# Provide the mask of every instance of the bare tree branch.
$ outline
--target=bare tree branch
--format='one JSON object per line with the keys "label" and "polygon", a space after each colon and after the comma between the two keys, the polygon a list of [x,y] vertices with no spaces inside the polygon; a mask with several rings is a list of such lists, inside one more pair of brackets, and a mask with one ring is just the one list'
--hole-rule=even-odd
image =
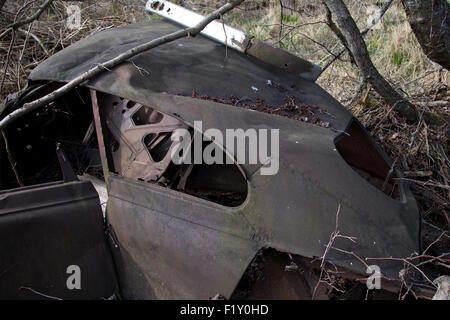
{"label": "bare tree branch", "polygon": [[[329,27],[338,38],[344,46],[344,47],[343,51],[347,50],[350,56],[351,60],[351,61],[354,65],[355,63],[352,52],[349,47],[346,39],[338,27],[337,27],[332,18],[332,14],[330,10],[326,4],[324,0],[322,0],[322,4],[323,3],[327,13],[326,12],[327,24]],[[336,54],[335,57],[337,58]]]}
{"label": "bare tree branch", "polygon": [[7,115],[4,119],[0,121],[0,130],[1,130],[14,120],[38,108],[47,104],[83,83],[106,70],[116,66],[121,63],[143,52],[172,41],[188,36],[194,36],[198,34],[212,21],[219,18],[224,14],[228,12],[243,2],[245,0],[233,0],[210,14],[195,26],[191,28],[180,30],[145,43],[131,49],[103,63],[98,65],[78,76],[58,89],[43,97],[32,102],[24,104],[22,107]]}
{"label": "bare tree branch", "polygon": [[324,0],[330,10],[335,18],[337,24],[343,33],[357,65],[364,77],[390,106],[392,106],[397,113],[411,121],[416,121],[419,116],[414,106],[401,96],[378,71],[371,60],[364,40],[357,26],[348,9],[342,0]]}
{"label": "bare tree branch", "polygon": [[393,0],[387,0],[383,5],[378,12],[366,27],[362,30],[361,29],[361,34],[364,35],[379,22],[389,8],[393,2]]}
{"label": "bare tree branch", "polygon": [[17,28],[29,23],[39,18],[40,16],[43,12],[53,1],[54,0],[47,0],[39,9],[39,10],[35,12],[32,16],[23,20],[18,21],[11,24],[6,27],[8,28]]}
{"label": "bare tree branch", "polygon": [[49,7],[49,5],[54,1],[52,0],[46,0],[46,2],[40,7],[38,11],[37,11],[30,17],[13,23],[7,26],[5,31],[1,34],[0,35],[0,39],[1,39],[14,29],[16,29],[20,27],[33,21],[38,19],[45,9]]}
{"label": "bare tree branch", "polygon": [[[389,0],[385,2],[376,15],[370,22],[370,23],[366,25],[364,29],[361,30],[361,35],[364,36],[379,22],[391,5],[393,1],[394,0]],[[323,68],[321,73],[322,73],[335,61],[346,51],[347,47],[345,47],[338,52],[334,54],[333,55],[333,59],[328,62]],[[329,12],[329,10],[325,2],[321,1],[323,2],[325,7],[326,7],[327,12]],[[327,17],[328,19],[328,15],[327,13]],[[351,54],[351,52],[348,53]]]}

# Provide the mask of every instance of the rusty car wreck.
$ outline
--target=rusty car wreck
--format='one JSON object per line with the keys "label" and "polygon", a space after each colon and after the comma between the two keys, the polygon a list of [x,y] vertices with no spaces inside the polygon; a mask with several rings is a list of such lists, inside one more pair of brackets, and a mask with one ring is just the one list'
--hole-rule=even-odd
{"label": "rusty car wreck", "polygon": [[[419,250],[420,219],[415,200],[400,174],[353,115],[311,79],[305,79],[243,53],[231,50],[205,37],[198,36],[168,43],[143,53],[92,79],[48,105],[20,118],[3,131],[9,145],[1,144],[0,204],[0,298],[25,299],[43,298],[35,292],[64,299],[81,298],[104,299],[118,297],[125,299],[207,299],[218,295],[228,298],[311,298],[317,279],[299,284],[300,273],[284,271],[290,269],[313,270],[311,260],[322,258],[338,223],[339,233],[352,238],[338,238],[327,251],[326,260],[338,270],[355,278],[367,278],[365,258],[406,257]],[[165,21],[156,20],[102,31],[72,45],[40,64],[30,75],[27,88],[7,100],[1,113],[1,119],[24,104],[48,93],[92,67],[144,41],[177,31],[180,27]],[[248,164],[176,165],[169,160],[174,143],[169,136],[179,127],[198,132],[193,122],[202,120],[203,129],[252,128],[279,129],[279,172],[274,175],[260,175],[261,165]],[[386,279],[398,280],[401,263],[383,259],[376,261]],[[67,286],[67,267],[77,265],[82,273],[81,290],[69,290]],[[266,272],[260,284],[250,272]],[[242,290],[242,286],[250,287],[256,283],[260,293]],[[253,270],[262,258],[265,270]],[[395,290],[395,284],[382,282],[386,289]],[[297,292],[302,286],[308,289],[306,294]],[[271,280],[271,269],[276,276]]]}

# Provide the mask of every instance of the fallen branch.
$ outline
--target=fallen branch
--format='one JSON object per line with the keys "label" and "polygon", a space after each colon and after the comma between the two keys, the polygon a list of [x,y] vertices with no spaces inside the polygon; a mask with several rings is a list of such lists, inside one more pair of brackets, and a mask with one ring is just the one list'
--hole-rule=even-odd
{"label": "fallen branch", "polygon": [[449,105],[449,101],[447,101],[439,100],[439,101],[421,102],[417,102],[416,104],[422,107],[444,107],[448,105]]}
{"label": "fallen branch", "polygon": [[431,181],[426,181],[426,182],[413,179],[403,178],[396,178],[399,179],[412,182],[421,185],[426,186],[430,186],[447,190],[450,190],[450,186],[435,182]]}
{"label": "fallen branch", "polygon": [[14,120],[34,110],[51,102],[88,80],[98,75],[104,71],[114,67],[127,60],[143,52],[172,41],[188,36],[195,36],[201,32],[208,24],[214,20],[218,19],[224,14],[228,12],[243,2],[245,0],[233,0],[210,14],[195,26],[193,27],[177,31],[150,41],[128,50],[125,52],[83,73],[58,89],[37,100],[25,104],[20,108],[9,114],[2,120],[0,122],[0,131]]}

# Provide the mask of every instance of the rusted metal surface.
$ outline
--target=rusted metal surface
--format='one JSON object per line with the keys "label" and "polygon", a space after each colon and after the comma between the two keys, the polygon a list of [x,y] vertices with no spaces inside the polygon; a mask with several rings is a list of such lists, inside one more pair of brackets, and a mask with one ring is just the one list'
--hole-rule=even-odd
{"label": "rusted metal surface", "polygon": [[92,103],[93,115],[95,126],[100,155],[102,162],[103,171],[105,179],[105,183],[108,184],[108,178],[110,172],[106,154],[105,145],[103,134],[102,125],[98,103],[97,95],[95,90],[90,90],[91,101]]}
{"label": "rusted metal surface", "polygon": [[[176,129],[188,127],[186,125],[172,117],[163,114],[155,110],[129,100],[109,95],[100,95],[99,103],[104,111],[105,120],[108,127],[118,144],[117,150],[113,150],[112,154],[114,162],[114,167],[119,174],[129,178],[146,181],[154,181],[161,177],[171,162],[171,153],[176,143],[170,140],[171,135]],[[168,146],[163,150],[156,149],[165,143]]]}
{"label": "rusted metal surface", "polygon": [[244,217],[226,207],[153,184],[135,181],[111,175],[107,213],[108,220],[113,228],[120,247],[113,250],[114,257],[125,256],[129,259],[116,259],[120,271],[119,278],[130,279],[135,272],[143,275],[141,279],[120,283],[124,298],[192,299],[207,299],[219,293],[227,297],[231,295],[239,280],[258,249],[257,241],[252,240],[254,233]]}
{"label": "rusted metal surface", "polygon": [[[113,88],[117,91],[127,91],[125,87],[121,89],[116,76],[120,74],[121,83],[125,82],[136,90],[141,90],[149,93],[166,93],[190,96],[193,90],[200,95],[224,98],[232,96],[239,98],[259,99],[270,105],[282,105],[287,96],[293,97],[302,103],[318,106],[331,115],[333,126],[339,130],[344,130],[351,115],[334,99],[318,85],[234,50],[228,50],[227,56],[223,46],[203,37],[194,37],[168,43],[141,54],[115,68],[113,73],[107,72],[87,83],[91,86],[100,81],[106,86]],[[179,28],[165,21],[150,21],[152,22],[135,25],[129,25],[103,31],[77,42],[64,50],[64,54],[58,54],[36,67],[30,75],[31,80],[47,80],[51,79],[63,82],[69,81],[74,77],[90,69],[93,63],[101,63],[136,45],[157,37],[176,31]]]}
{"label": "rusted metal surface", "polygon": [[[237,237],[256,241],[255,254],[259,248],[270,247],[308,257],[321,257],[335,225],[337,207],[341,205],[339,228],[342,233],[356,237],[356,242],[338,240],[333,246],[348,252],[353,252],[361,257],[409,256],[413,252],[419,250],[419,218],[415,201],[405,185],[399,184],[400,200],[392,199],[366,181],[344,161],[336,149],[334,139],[340,134],[327,129],[300,123],[296,121],[212,102],[166,94],[141,97],[136,93],[133,97],[167,114],[176,113],[188,123],[199,118],[203,120],[204,129],[211,128],[223,129],[233,127],[246,129],[251,127],[280,128],[280,172],[274,176],[262,176],[257,174],[258,166],[242,165],[249,181],[248,199],[238,208],[221,208],[223,216],[227,212],[238,217],[245,217],[242,223],[255,232],[251,237],[234,230]],[[150,196],[154,187],[141,182],[137,182],[145,192],[134,192],[131,199],[123,196],[129,182],[116,180],[117,184],[123,184],[116,197],[120,199],[110,209],[116,211],[116,220],[127,207],[131,213],[158,205],[160,217],[181,213],[186,222],[214,230],[215,237],[222,238],[226,224],[211,226],[210,220],[199,220],[198,210],[189,206],[174,203],[174,197],[167,193],[150,200],[136,200],[139,194]],[[365,274],[365,266],[351,255],[332,249],[328,254],[328,258],[337,265],[360,274]],[[149,237],[145,231],[129,225],[125,228],[122,220],[119,224],[113,220],[112,226],[121,225],[118,235],[118,239],[126,239],[132,236],[138,243]],[[401,266],[387,261],[379,261],[384,274],[396,277]],[[176,256],[188,248],[165,245],[164,250]],[[200,280],[209,269],[205,264],[205,268],[189,274]],[[188,234],[179,235],[188,247],[192,236]],[[232,264],[243,265],[230,257],[226,265]],[[177,287],[178,281],[172,280],[169,284]],[[150,219],[148,215],[142,214],[139,219]],[[220,252],[230,252],[221,247]],[[240,278],[235,276],[235,285]]]}

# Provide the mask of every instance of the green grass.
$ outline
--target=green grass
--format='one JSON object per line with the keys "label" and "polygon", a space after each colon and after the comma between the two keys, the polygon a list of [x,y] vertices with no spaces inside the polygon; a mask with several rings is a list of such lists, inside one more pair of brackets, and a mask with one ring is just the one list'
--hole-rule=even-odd
{"label": "green grass", "polygon": [[395,65],[399,67],[401,66],[404,59],[404,55],[402,51],[395,51],[392,56],[392,61]]}
{"label": "green grass", "polygon": [[290,15],[284,14],[283,13],[282,18],[283,23],[296,23],[298,21],[299,17],[299,16],[295,14],[294,15]]}

